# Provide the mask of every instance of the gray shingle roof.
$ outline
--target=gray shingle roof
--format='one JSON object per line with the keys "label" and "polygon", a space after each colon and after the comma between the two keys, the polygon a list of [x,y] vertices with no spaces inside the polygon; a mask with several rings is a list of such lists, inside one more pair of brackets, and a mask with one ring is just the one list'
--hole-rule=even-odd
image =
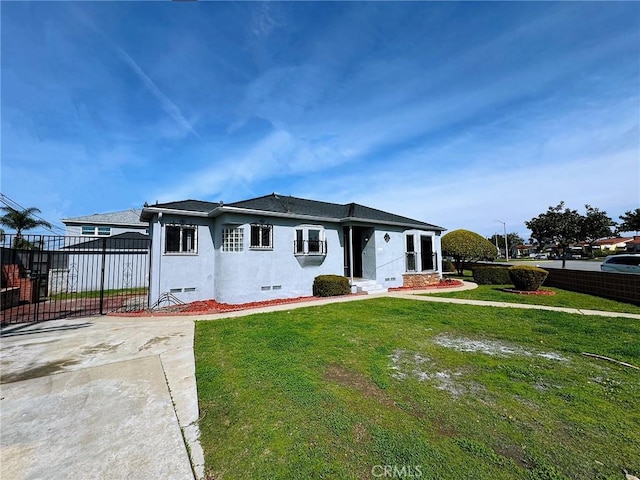
{"label": "gray shingle roof", "polygon": [[122,225],[141,227],[147,226],[147,223],[140,221],[141,209],[132,209],[122,211],[105,213],[62,219],[62,223],[67,224],[79,223],[86,224],[99,224]]}
{"label": "gray shingle roof", "polygon": [[[335,221],[347,222],[351,221],[355,222],[359,221],[373,223],[397,224],[419,228],[442,231],[444,228],[406,217],[386,212],[354,203],[340,204],[305,199],[289,196],[279,195],[274,193],[269,195],[227,204],[194,200],[187,200],[153,205],[148,208],[178,210],[187,212],[210,213],[217,209],[228,207],[296,216],[325,218]],[[149,214],[142,217],[148,218]]]}

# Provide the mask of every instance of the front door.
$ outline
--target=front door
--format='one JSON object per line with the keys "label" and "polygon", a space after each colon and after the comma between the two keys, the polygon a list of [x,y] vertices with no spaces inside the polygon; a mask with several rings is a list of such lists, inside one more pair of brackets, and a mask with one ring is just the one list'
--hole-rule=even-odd
{"label": "front door", "polygon": [[431,236],[421,236],[421,267],[422,271],[435,270],[434,264],[433,245]]}
{"label": "front door", "polygon": [[351,245],[349,237],[349,227],[344,227],[343,231],[344,249],[344,266],[345,276],[349,277],[360,278],[363,276],[363,264],[362,253],[363,247],[362,228],[356,227],[352,227],[353,247],[353,274],[350,269]]}

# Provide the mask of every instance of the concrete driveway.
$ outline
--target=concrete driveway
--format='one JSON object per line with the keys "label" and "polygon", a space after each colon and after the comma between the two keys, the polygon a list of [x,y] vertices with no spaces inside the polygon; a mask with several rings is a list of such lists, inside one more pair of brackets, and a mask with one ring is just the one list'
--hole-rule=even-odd
{"label": "concrete driveway", "polygon": [[194,317],[123,318],[111,317],[93,317],[83,319],[50,321],[38,324],[4,326],[1,331],[0,378],[0,479],[151,479],[155,478],[190,479],[203,476],[203,456],[198,440],[198,413],[193,350]]}

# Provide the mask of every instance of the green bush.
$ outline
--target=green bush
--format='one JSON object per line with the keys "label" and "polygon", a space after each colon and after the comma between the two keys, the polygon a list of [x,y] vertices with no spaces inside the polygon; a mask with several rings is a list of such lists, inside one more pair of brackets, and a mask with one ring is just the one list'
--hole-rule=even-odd
{"label": "green bush", "polygon": [[473,270],[473,277],[475,282],[480,285],[503,285],[512,283],[511,280],[508,268],[497,266],[476,266]]}
{"label": "green bush", "polygon": [[538,267],[523,265],[517,265],[508,268],[509,275],[513,284],[517,290],[528,291],[536,291],[542,285],[549,272]]}
{"label": "green bush", "polygon": [[349,280],[345,277],[337,275],[321,275],[314,278],[313,289],[313,296],[326,297],[351,294],[351,290]]}
{"label": "green bush", "polygon": [[455,268],[452,262],[448,259],[444,259],[442,263],[442,271],[445,272],[455,272]]}

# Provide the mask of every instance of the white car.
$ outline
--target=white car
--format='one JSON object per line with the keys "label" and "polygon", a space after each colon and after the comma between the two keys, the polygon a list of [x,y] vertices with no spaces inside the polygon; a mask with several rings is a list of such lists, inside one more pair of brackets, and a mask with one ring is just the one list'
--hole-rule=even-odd
{"label": "white car", "polygon": [[616,255],[607,256],[601,265],[601,270],[604,272],[640,274],[640,254],[620,254]]}

